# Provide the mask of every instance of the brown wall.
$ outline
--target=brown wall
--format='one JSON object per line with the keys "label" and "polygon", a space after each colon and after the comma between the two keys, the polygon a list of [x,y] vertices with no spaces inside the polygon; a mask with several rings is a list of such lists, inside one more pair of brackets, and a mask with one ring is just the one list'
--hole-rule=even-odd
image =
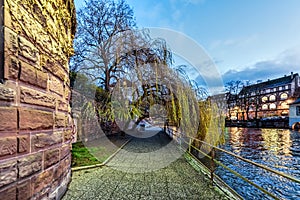
{"label": "brown wall", "polygon": [[3,24],[1,28],[2,32],[0,39],[4,44],[4,67],[0,65],[4,73],[4,83],[0,85],[0,199],[59,199],[64,192],[70,179],[70,167],[71,157],[70,153],[72,134],[72,121],[69,104],[70,94],[68,68],[69,57],[73,54],[72,44],[75,27],[75,13],[73,0],[4,0],[4,17],[0,15]]}

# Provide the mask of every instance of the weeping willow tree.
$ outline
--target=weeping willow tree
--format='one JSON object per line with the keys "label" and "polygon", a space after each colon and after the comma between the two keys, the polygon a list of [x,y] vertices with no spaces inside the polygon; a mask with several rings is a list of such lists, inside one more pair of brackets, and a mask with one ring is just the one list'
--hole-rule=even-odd
{"label": "weeping willow tree", "polygon": [[[197,134],[197,139],[204,141],[212,145],[216,146],[220,144],[224,143],[225,118],[225,117],[222,113],[218,107],[216,103],[212,102],[209,98],[207,100],[199,102],[200,118],[200,122]],[[201,145],[196,143],[195,147],[200,147]]]}
{"label": "weeping willow tree", "polygon": [[[188,75],[184,70],[185,66],[176,66],[175,71],[177,74],[178,79],[181,84],[177,84],[177,94],[176,98],[172,98],[169,108],[169,118],[173,121],[175,121],[181,132],[185,135],[189,137],[195,138],[192,142],[192,146],[193,146],[207,153],[211,152],[211,147],[203,144],[199,141],[203,141],[212,145],[218,145],[224,143],[225,139],[224,135],[225,125],[225,117],[222,111],[215,102],[211,101],[206,90],[202,87],[198,85],[195,81],[191,80]],[[198,155],[197,151],[194,152],[197,154]]]}
{"label": "weeping willow tree", "polygon": [[[137,31],[132,9],[124,0],[118,1],[88,0],[83,7],[77,12],[78,24],[78,28],[74,43],[75,55],[71,61],[71,67],[73,71],[80,72],[86,75],[97,87],[91,90],[95,92],[93,106],[100,123],[104,123],[114,121],[119,121],[119,124],[125,131],[130,121],[135,120],[138,122],[149,116],[149,108],[158,105],[162,105],[165,111],[161,115],[161,119],[167,119],[178,127],[180,131],[190,136],[197,137],[211,133],[205,129],[203,133],[199,130],[202,125],[207,123],[200,112],[203,108],[198,106],[199,96],[204,100],[205,92],[195,82],[179,74],[172,67],[172,54],[165,41],[158,38],[152,39],[147,30]],[[87,111],[92,112],[89,105]],[[215,115],[211,111],[210,115]]]}

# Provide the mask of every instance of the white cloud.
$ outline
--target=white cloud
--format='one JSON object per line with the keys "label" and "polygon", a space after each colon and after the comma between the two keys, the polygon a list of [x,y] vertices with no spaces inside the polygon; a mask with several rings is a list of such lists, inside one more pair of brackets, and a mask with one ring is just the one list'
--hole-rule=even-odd
{"label": "white cloud", "polygon": [[276,78],[286,75],[291,73],[289,72],[300,73],[300,46],[297,46],[290,49],[286,50],[273,59],[260,61],[257,62],[240,70],[231,69],[224,73],[223,76],[224,83],[228,82],[231,80],[249,80],[253,82],[260,79],[264,80]]}
{"label": "white cloud", "polygon": [[211,49],[224,48],[233,47],[239,47],[237,48],[246,47],[249,45],[250,45],[258,39],[258,35],[257,34],[253,34],[245,37],[235,38],[230,38],[222,40],[216,40],[211,43],[210,48]]}

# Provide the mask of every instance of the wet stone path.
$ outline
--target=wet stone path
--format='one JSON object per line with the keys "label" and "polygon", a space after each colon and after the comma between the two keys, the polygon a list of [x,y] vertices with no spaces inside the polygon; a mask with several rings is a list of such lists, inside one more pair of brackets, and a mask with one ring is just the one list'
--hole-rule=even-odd
{"label": "wet stone path", "polygon": [[116,155],[116,156],[103,167],[72,172],[72,179],[67,192],[63,198],[64,200],[83,199],[114,199],[183,199],[228,199],[221,191],[212,186],[209,179],[202,174],[198,172],[186,162],[186,160],[175,144],[163,132],[156,133],[146,131],[137,135],[120,151]]}

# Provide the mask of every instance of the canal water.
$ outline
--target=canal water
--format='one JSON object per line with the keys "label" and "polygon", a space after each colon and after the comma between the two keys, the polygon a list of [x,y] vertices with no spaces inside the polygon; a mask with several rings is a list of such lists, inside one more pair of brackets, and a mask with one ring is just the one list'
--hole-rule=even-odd
{"label": "canal water", "polygon": [[[276,170],[293,176],[300,179],[300,132],[283,129],[264,129],[242,128],[227,128],[226,133],[226,143],[220,147],[257,163],[262,164]],[[261,186],[281,199],[300,199],[300,184],[291,181],[287,179],[271,173],[228,155],[218,151],[217,155],[219,160],[231,168],[250,180]],[[217,167],[216,173],[230,186],[246,199],[270,199],[257,189],[239,178],[233,175],[228,171],[221,167]]]}

